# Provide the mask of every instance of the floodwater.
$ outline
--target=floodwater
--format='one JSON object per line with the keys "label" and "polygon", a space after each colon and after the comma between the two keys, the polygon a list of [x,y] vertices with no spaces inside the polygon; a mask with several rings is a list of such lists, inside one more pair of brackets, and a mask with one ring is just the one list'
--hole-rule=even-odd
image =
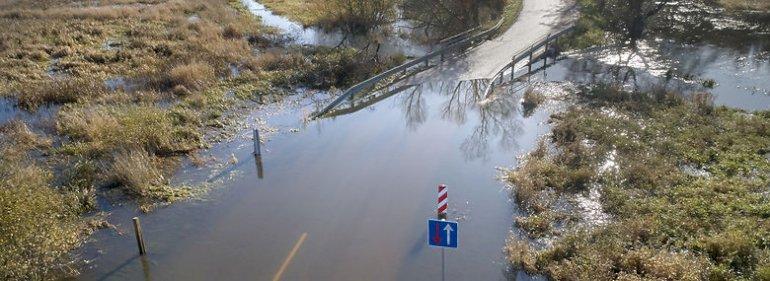
{"label": "floodwater", "polygon": [[[336,117],[307,122],[302,118],[330,101],[326,93],[301,92],[280,102],[256,108],[246,119],[248,124],[232,140],[217,144],[200,155],[208,165],[202,169],[185,162],[175,177],[175,184],[210,182],[213,189],[205,199],[179,203],[142,215],[134,203],[100,198],[102,208],[110,211],[107,219],[119,229],[98,231],[78,253],[87,263],[77,280],[275,280],[276,276],[284,280],[418,280],[441,278],[441,251],[427,246],[426,220],[435,216],[438,183],[449,185],[449,219],[459,221],[459,249],[446,251],[446,280],[506,280],[514,275],[519,280],[532,279],[521,272],[510,273],[501,248],[514,228],[512,217],[519,215],[497,168],[516,166],[518,157],[531,150],[539,138],[548,132],[547,118],[560,107],[553,103],[524,113],[520,101],[525,85],[519,84],[488,99],[482,96],[487,82],[475,81],[458,82],[435,77],[422,84],[399,87],[398,92],[372,98],[360,97],[335,111]],[[671,69],[675,76],[668,86],[694,91],[705,90],[701,82],[713,78],[718,84],[712,89],[717,103],[752,110],[770,108],[767,79],[770,75],[767,54],[755,49],[736,50],[708,45],[681,45],[657,46],[658,57],[642,59],[633,78],[636,85],[660,83]],[[596,82],[618,77],[611,59],[571,56],[530,77],[536,81]],[[296,42],[323,45],[317,38],[327,36],[274,16],[254,1],[242,0],[265,21],[286,30],[298,30]],[[139,257],[131,226],[131,216],[141,217],[149,255]],[[253,157],[252,126],[258,126],[264,135],[259,158]]]}
{"label": "floodwater", "polygon": [[259,16],[263,24],[279,29],[285,35],[296,44],[305,45],[314,45],[331,47],[335,47],[340,45],[361,48],[365,47],[374,42],[378,42],[380,45],[378,51],[380,55],[390,56],[391,55],[402,54],[409,57],[415,57],[424,55],[428,53],[430,48],[417,43],[407,38],[404,34],[413,33],[414,29],[408,21],[399,20],[392,24],[391,29],[384,33],[370,36],[351,35],[338,31],[325,31],[315,27],[310,27],[306,28],[296,22],[292,21],[285,17],[275,14],[260,3],[254,0],[241,0],[244,5],[255,15]]}
{"label": "floodwater", "polygon": [[40,126],[42,122],[48,122],[54,118],[58,112],[59,106],[51,105],[46,105],[38,107],[35,111],[29,111],[18,107],[16,99],[8,98],[0,98],[0,125],[4,124],[12,120],[19,120],[31,125]]}
{"label": "floodwater", "polygon": [[99,231],[79,254],[90,262],[78,280],[271,280],[302,236],[306,237],[283,274],[283,280],[412,280],[437,279],[441,275],[440,250],[427,246],[426,220],[435,216],[438,183],[449,185],[450,218],[460,221],[459,249],[446,251],[446,280],[505,280],[508,274],[501,250],[512,227],[512,218],[516,213],[496,167],[510,167],[516,163],[515,156],[530,150],[538,138],[547,132],[548,106],[524,118],[520,105],[521,91],[479,106],[484,84],[466,81],[460,84],[452,82],[419,85],[354,113],[307,123],[299,119],[317,107],[310,94],[293,96],[288,101],[260,109],[252,118],[265,121],[270,127],[258,166],[252,154],[251,130],[245,129],[232,141],[220,144],[203,154],[202,158],[214,157],[223,161],[234,156],[238,162],[213,169],[181,168],[177,182],[210,179],[225,187],[214,189],[207,200],[172,205],[141,217],[150,254],[144,258],[138,257],[130,222],[131,216],[140,215],[133,204],[115,205],[102,201],[111,212],[108,220],[119,225],[123,237],[110,230]]}
{"label": "floodwater", "polygon": [[[664,41],[653,44],[654,48],[644,45],[636,52],[609,50],[577,55],[570,55],[544,71],[548,81],[561,81],[565,80],[585,84],[623,80],[637,90],[643,90],[664,85],[668,89],[686,93],[699,92],[711,92],[714,96],[716,104],[752,111],[770,109],[770,53],[763,46],[747,44],[739,49],[723,47],[707,44],[682,44],[671,41]],[[712,87],[708,87],[703,84],[711,79],[717,83]],[[666,79],[667,74],[673,79]]]}

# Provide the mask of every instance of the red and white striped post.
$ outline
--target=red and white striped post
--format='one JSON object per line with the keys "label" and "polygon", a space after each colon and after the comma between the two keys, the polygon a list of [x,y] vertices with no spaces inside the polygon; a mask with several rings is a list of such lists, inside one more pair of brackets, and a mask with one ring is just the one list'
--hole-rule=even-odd
{"label": "red and white striped post", "polygon": [[447,219],[448,197],[448,193],[447,186],[441,183],[438,187],[438,197],[437,214],[437,218],[443,220]]}
{"label": "red and white striped post", "polygon": [[[441,184],[438,186],[437,215],[438,220],[447,220],[448,198],[448,190],[446,184]],[[445,250],[443,246],[441,249],[441,263],[442,281],[445,280]]]}

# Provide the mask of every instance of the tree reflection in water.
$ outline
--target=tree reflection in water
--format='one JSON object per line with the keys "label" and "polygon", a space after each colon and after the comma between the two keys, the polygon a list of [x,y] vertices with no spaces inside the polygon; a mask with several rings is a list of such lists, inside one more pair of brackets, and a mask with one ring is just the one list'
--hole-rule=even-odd
{"label": "tree reflection in water", "polygon": [[488,84],[489,80],[472,80],[470,81],[429,83],[418,86],[411,93],[400,97],[400,103],[408,128],[415,129],[427,120],[428,109],[424,93],[434,93],[447,98],[441,104],[439,109],[441,119],[452,122],[458,126],[464,126],[469,120],[474,123],[469,135],[463,142],[460,148],[467,160],[483,159],[489,155],[491,142],[495,139],[499,139],[498,145],[504,152],[518,147],[516,137],[522,133],[522,119],[516,118],[521,116],[518,101],[521,95],[507,88],[502,89],[508,92],[498,95],[492,100],[484,100],[484,90]]}
{"label": "tree reflection in water", "polygon": [[427,107],[426,102],[423,96],[423,85],[419,85],[412,90],[409,94],[401,96],[402,97],[400,103],[402,111],[405,117],[407,127],[412,130],[416,130],[419,126],[427,120]]}

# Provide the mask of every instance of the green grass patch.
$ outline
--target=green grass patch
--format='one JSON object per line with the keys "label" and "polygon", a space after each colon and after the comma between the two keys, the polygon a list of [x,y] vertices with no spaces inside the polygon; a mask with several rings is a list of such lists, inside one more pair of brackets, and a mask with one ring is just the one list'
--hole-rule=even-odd
{"label": "green grass patch", "polygon": [[[512,237],[507,248],[509,259],[514,266],[555,279],[608,280],[765,280],[770,262],[770,191],[770,161],[765,157],[770,150],[770,112],[749,113],[739,110],[714,106],[709,94],[695,94],[685,98],[673,93],[628,93],[612,87],[596,87],[584,91],[578,104],[553,117],[554,126],[551,138],[526,157],[525,161],[508,175],[519,206],[530,215],[520,219],[520,225],[530,237],[551,237],[554,244],[544,248],[534,248],[523,238]],[[587,193],[592,188],[599,188],[601,210],[610,218],[608,222],[588,227],[591,218],[573,216],[576,212],[557,204]],[[606,168],[608,156],[614,155],[615,168]],[[560,231],[549,231],[557,222],[564,226]]]}
{"label": "green grass patch", "polygon": [[523,0],[507,0],[503,12],[503,23],[500,30],[504,31],[511,27],[517,20],[520,13],[523,8]]}
{"label": "green grass patch", "polygon": [[80,245],[88,229],[79,215],[88,210],[90,206],[82,202],[93,202],[93,193],[69,186],[57,186],[54,182],[55,177],[50,170],[32,160],[28,153],[44,150],[50,146],[50,141],[32,132],[22,122],[11,122],[0,127],[0,173],[0,257],[0,280],[48,280],[65,271],[64,264],[69,261],[68,251]]}
{"label": "green grass patch", "polygon": [[759,11],[770,12],[770,0],[720,0],[717,2],[729,10],[740,10]]}
{"label": "green grass patch", "polygon": [[312,0],[266,0],[260,2],[276,14],[287,17],[291,20],[299,23],[306,27],[320,25],[326,15],[323,13],[319,12],[319,8],[318,1]]}

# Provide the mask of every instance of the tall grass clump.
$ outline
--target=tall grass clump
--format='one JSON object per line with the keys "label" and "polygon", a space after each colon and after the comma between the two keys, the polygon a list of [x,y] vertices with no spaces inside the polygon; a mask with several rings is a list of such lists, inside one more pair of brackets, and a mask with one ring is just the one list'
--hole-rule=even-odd
{"label": "tall grass clump", "polygon": [[39,82],[24,88],[20,89],[17,99],[20,106],[27,109],[33,109],[45,104],[60,104],[73,103],[82,100],[92,99],[101,96],[107,92],[103,82],[90,79],[77,78],[75,79],[68,79],[54,80]]}
{"label": "tall grass clump", "polygon": [[194,128],[176,123],[177,119],[168,111],[156,107],[143,105],[110,106],[109,105],[84,108],[80,107],[66,107],[60,112],[57,123],[57,128],[59,133],[70,138],[61,150],[83,155],[99,156],[128,147],[136,146],[156,154],[167,155],[189,151],[199,147],[201,138]]}
{"label": "tall grass clump", "polygon": [[199,91],[207,87],[216,80],[214,69],[209,65],[204,63],[196,62],[177,66],[171,69],[169,75],[169,83],[171,87],[184,87],[185,90]]}
{"label": "tall grass clump", "polygon": [[138,149],[126,149],[115,153],[112,157],[112,162],[108,172],[108,179],[114,184],[120,187],[128,194],[140,198],[141,208],[146,211],[157,201],[169,203],[182,199],[189,198],[202,191],[187,187],[171,187],[169,181],[164,175],[162,167],[161,160],[140,148]]}
{"label": "tall grass clump", "polygon": [[[596,87],[583,91],[579,104],[553,117],[553,136],[528,156],[509,175],[516,201],[527,215],[516,220],[526,237],[512,237],[506,249],[509,259],[514,267],[554,279],[601,280],[765,280],[770,255],[770,246],[765,241],[770,235],[770,199],[767,194],[770,183],[770,164],[765,155],[770,145],[770,115],[766,112],[750,113],[713,105],[713,97],[704,93],[685,96],[673,93],[631,93],[612,87]],[[597,204],[608,220],[595,222],[595,214],[583,212],[577,200],[592,188],[600,193]],[[546,237],[554,242],[540,249],[530,245],[528,238]],[[615,166],[606,167],[610,158]]]}

